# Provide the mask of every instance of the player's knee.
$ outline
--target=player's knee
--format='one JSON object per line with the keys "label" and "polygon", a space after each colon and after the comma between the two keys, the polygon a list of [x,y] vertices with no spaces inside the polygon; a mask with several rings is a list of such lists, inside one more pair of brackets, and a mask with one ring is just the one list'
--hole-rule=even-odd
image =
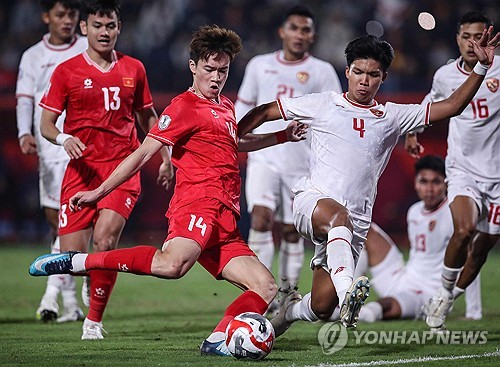
{"label": "player's knee", "polygon": [[300,238],[300,236],[293,225],[284,225],[283,230],[283,237],[286,242],[295,243],[299,242]]}
{"label": "player's knee", "polygon": [[463,223],[461,224],[455,228],[454,235],[457,236],[461,243],[462,242],[467,242],[468,245],[468,243],[473,234],[475,230],[475,224],[471,223]]}
{"label": "player's knee", "polygon": [[331,316],[333,312],[332,308],[325,304],[311,302],[311,309],[316,316],[321,320],[328,321]]}
{"label": "player's knee", "polygon": [[326,237],[328,233],[333,227],[343,226],[349,228],[351,231],[353,228],[351,216],[346,208],[342,208],[337,210],[330,216],[319,222],[315,227],[319,229],[320,233]]}
{"label": "player's knee", "polygon": [[112,234],[100,234],[94,233],[93,242],[93,248],[95,252],[102,252],[111,250],[116,248],[117,246],[118,238],[119,237]]}
{"label": "player's knee", "polygon": [[265,207],[259,206],[255,206],[252,212],[251,219],[252,225],[251,223],[252,229],[257,231],[264,232],[272,230],[273,224],[273,213],[271,209]]}

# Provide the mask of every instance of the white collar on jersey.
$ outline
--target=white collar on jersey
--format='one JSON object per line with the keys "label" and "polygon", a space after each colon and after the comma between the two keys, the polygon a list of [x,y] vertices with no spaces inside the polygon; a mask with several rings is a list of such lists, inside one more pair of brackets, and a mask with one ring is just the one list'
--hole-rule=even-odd
{"label": "white collar on jersey", "polygon": [[70,48],[75,44],[77,40],[77,37],[78,36],[74,35],[69,43],[64,43],[60,45],[55,45],[49,42],[50,34],[51,33],[46,33],[43,37],[42,39],[45,46],[51,50],[56,51],[62,51],[66,50]]}

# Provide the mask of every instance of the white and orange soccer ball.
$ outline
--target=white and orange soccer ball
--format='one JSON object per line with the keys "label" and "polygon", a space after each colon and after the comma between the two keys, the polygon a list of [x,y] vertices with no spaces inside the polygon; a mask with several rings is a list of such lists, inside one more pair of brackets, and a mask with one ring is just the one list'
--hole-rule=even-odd
{"label": "white and orange soccer ball", "polygon": [[235,317],[229,324],[226,330],[226,344],[231,354],[238,359],[246,359],[259,360],[264,358],[271,352],[275,337],[274,329],[268,319],[258,313],[246,312]]}

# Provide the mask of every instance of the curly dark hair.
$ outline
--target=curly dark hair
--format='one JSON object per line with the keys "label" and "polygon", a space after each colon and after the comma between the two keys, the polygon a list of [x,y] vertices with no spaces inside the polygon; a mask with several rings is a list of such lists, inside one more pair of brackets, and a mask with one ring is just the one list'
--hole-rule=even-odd
{"label": "curly dark hair", "polygon": [[231,61],[240,51],[242,47],[241,39],[234,31],[220,27],[216,25],[206,25],[201,27],[193,33],[192,40],[190,44],[190,59],[197,63],[200,59],[207,60],[213,55],[224,54],[228,55]]}

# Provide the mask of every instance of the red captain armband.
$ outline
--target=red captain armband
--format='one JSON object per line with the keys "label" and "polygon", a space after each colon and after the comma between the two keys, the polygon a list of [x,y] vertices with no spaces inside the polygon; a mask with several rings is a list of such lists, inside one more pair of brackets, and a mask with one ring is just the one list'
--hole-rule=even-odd
{"label": "red captain armband", "polygon": [[283,143],[288,142],[288,140],[286,130],[282,130],[282,131],[275,132],[275,134],[274,134],[277,140],[278,145],[279,144]]}

